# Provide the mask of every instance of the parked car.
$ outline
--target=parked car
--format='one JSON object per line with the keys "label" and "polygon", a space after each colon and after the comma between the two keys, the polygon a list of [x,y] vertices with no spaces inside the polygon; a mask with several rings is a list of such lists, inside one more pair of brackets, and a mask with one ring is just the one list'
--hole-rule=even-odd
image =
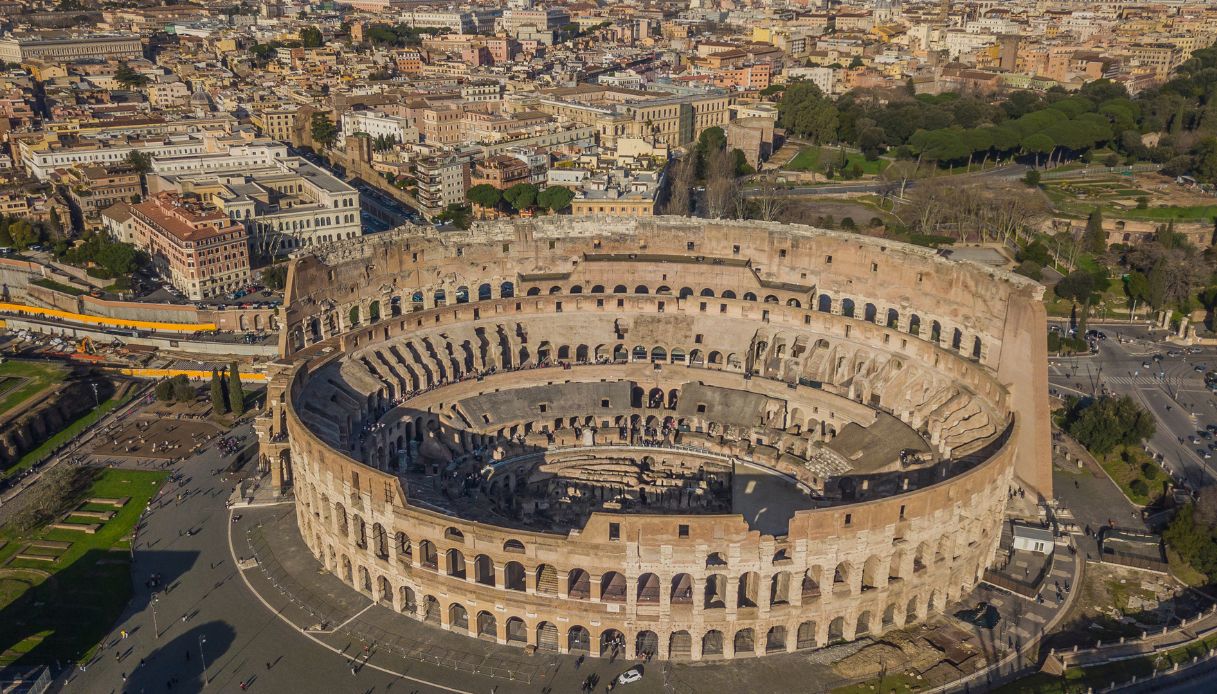
{"label": "parked car", "polygon": [[643,677],[643,671],[641,667],[633,667],[618,676],[616,682],[617,685],[622,685],[634,683],[640,681]]}

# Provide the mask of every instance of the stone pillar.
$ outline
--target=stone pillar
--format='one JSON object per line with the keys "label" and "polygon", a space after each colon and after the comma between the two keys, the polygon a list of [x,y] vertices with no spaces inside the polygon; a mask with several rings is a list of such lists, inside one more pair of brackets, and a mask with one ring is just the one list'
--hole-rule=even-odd
{"label": "stone pillar", "polygon": [[569,598],[568,591],[569,572],[564,570],[557,570],[558,596],[561,599],[565,599]]}

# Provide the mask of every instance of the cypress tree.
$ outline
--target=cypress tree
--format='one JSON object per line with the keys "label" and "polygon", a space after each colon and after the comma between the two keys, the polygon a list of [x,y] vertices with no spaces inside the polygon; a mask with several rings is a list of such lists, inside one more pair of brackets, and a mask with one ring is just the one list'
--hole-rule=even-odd
{"label": "cypress tree", "polygon": [[222,383],[221,378],[217,370],[213,369],[211,373],[210,396],[214,414],[222,414],[227,413],[228,409],[225,403]]}
{"label": "cypress tree", "polygon": [[229,371],[228,392],[229,398],[229,402],[232,412],[238,416],[243,415],[245,411],[245,404],[244,400],[245,396],[241,382],[237,363],[233,362],[230,366]]}

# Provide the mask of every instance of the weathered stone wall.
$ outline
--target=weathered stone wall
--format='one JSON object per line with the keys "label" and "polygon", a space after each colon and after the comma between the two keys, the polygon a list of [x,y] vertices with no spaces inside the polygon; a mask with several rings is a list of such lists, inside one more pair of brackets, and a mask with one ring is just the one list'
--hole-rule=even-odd
{"label": "weathered stone wall", "polygon": [[[64,382],[54,393],[41,402],[13,418],[0,420],[0,467],[7,467],[15,463],[25,454],[92,409],[94,398],[90,379]],[[113,392],[113,385],[108,381],[98,378],[98,398],[104,402]]]}
{"label": "weathered stone wall", "polygon": [[[1009,486],[1017,479],[1050,495],[1045,373],[1032,362],[1044,343],[1042,288],[1028,280],[963,262],[946,261],[931,250],[782,224],[718,223],[686,219],[565,219],[486,224],[467,233],[393,233],[327,249],[327,257],[301,256],[292,264],[281,349],[284,359],[270,385],[271,412],[258,426],[277,483],[295,487],[298,519],[307,543],[323,564],[353,586],[395,609],[459,632],[543,648],[601,651],[620,633],[627,653],[651,650],[661,658],[731,657],[824,645],[922,619],[976,583],[995,550]],[[558,535],[487,526],[415,506],[385,460],[356,435],[367,424],[387,421],[386,433],[371,437],[382,448],[408,416],[385,414],[395,396],[437,421],[436,436],[449,436],[458,388],[480,392],[465,377],[465,369],[515,368],[534,359],[540,340],[573,354],[613,355],[619,347],[680,350],[679,368],[750,389],[748,377],[794,388],[793,400],[814,408],[825,396],[851,403],[839,423],[867,417],[857,404],[881,394],[883,407],[949,450],[948,435],[974,442],[975,459],[940,481],[911,488],[908,492],[794,513],[785,534],[763,535],[738,516],[596,514],[583,526]],[[486,378],[485,389],[520,387],[554,370],[514,371]],[[456,357],[475,342],[460,336],[499,331],[510,346],[501,356],[483,346],[467,358]],[[618,369],[617,378],[645,364],[591,365],[574,367],[577,381],[606,377],[590,371]],[[412,341],[432,354],[389,360],[380,346]],[[793,362],[775,345],[815,344],[822,357]],[[955,386],[919,401],[932,376]],[[920,412],[947,412],[937,435]],[[825,395],[799,400],[798,389],[825,388]]]}

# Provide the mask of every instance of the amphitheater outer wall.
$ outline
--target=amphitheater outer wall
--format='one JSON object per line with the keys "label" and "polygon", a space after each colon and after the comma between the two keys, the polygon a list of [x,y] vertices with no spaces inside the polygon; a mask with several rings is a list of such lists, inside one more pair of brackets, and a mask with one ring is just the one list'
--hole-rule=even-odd
{"label": "amphitheater outer wall", "polygon": [[[1039,286],[980,266],[947,261],[929,251],[862,237],[778,226],[655,221],[562,220],[483,227],[469,234],[395,236],[338,248],[326,261],[298,258],[289,277],[287,319],[263,437],[265,454],[290,459],[290,470],[277,469],[294,487],[301,533],[318,560],[348,584],[394,609],[457,632],[502,643],[601,653],[603,638],[621,636],[628,656],[644,646],[660,658],[712,659],[797,650],[904,626],[958,598],[978,581],[995,550],[1009,487],[1016,481],[1048,494],[1047,442],[1046,373],[1039,365],[1045,342]],[[389,335],[387,325],[359,325],[352,308],[369,317],[371,303],[422,299],[428,314],[461,287],[510,282],[521,302],[531,286],[562,285],[588,265],[571,259],[591,251],[599,253],[749,258],[747,273],[782,295],[828,296],[838,316],[843,298],[901,309],[984,342],[974,360],[1008,391],[1001,404],[1017,414],[1000,446],[984,462],[943,482],[887,498],[796,513],[787,535],[774,537],[751,530],[740,516],[671,516],[593,514],[587,524],[564,535],[520,531],[474,523],[409,504],[398,478],[357,462],[326,444],[300,420],[293,401],[312,373],[349,350]],[[626,284],[658,284],[653,276],[624,278],[617,266],[612,274]],[[737,283],[742,275],[731,265],[721,278],[722,286]],[[309,323],[322,322],[321,333],[308,337]]]}

